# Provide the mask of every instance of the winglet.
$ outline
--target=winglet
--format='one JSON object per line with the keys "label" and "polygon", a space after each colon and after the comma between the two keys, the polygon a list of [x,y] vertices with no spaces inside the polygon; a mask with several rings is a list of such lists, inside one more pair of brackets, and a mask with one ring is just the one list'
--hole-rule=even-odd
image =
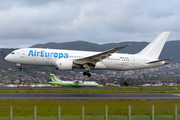
{"label": "winglet", "polygon": [[[113,54],[115,50],[115,52],[116,52],[122,49],[131,45],[132,44],[129,44],[124,46],[118,47],[114,47],[116,48],[112,49]],[[114,51],[113,52],[113,50],[114,50]]]}
{"label": "winglet", "polygon": [[129,44],[124,46],[118,47],[116,47],[112,49],[105,51],[99,54],[103,54],[109,52],[107,53],[111,53],[111,54],[116,52],[122,49],[131,45],[132,44]]}

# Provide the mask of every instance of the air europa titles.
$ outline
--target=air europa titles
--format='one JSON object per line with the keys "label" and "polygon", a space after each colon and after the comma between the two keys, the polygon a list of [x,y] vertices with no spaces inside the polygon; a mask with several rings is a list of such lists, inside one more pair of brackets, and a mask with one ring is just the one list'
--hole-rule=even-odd
{"label": "air europa titles", "polygon": [[68,58],[68,53],[61,53],[53,52],[39,51],[33,50],[35,51],[31,50],[30,50],[28,54],[28,56],[39,57],[52,57],[60,59],[63,58]]}

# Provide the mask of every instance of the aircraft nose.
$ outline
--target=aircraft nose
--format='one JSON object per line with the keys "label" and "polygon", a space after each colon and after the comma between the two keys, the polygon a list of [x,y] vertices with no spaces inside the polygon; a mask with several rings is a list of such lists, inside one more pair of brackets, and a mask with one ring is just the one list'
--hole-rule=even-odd
{"label": "aircraft nose", "polygon": [[5,58],[6,61],[10,61],[10,58],[8,54]]}

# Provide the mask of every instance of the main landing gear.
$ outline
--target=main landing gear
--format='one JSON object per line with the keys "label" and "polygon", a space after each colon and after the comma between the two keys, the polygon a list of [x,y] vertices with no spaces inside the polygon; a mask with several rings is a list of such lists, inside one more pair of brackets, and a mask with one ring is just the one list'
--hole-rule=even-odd
{"label": "main landing gear", "polygon": [[91,73],[90,75],[89,71],[87,71],[83,72],[84,77],[86,75],[89,77],[91,77]]}

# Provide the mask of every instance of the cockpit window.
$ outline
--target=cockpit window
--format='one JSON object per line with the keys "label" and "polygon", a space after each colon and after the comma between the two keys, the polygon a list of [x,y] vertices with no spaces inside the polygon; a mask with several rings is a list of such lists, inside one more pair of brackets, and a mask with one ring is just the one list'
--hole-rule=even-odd
{"label": "cockpit window", "polygon": [[15,52],[10,53],[13,54],[15,54]]}

